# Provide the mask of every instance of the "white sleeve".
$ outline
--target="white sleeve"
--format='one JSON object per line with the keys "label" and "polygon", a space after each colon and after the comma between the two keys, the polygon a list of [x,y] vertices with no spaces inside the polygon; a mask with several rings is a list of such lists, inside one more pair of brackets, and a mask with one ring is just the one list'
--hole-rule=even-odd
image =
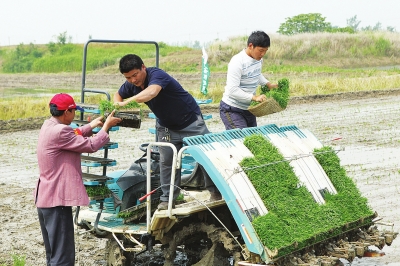
{"label": "white sleeve", "polygon": [[266,85],[269,81],[270,80],[266,79],[261,73],[259,81],[260,86],[261,85]]}
{"label": "white sleeve", "polygon": [[[259,79],[259,85],[266,85],[269,81],[269,80],[265,78],[262,74],[262,71]],[[262,61],[263,63],[263,58]]]}
{"label": "white sleeve", "polygon": [[253,94],[252,93],[248,93],[244,91],[240,88],[240,81],[242,73],[242,68],[239,60],[235,60],[235,58],[233,58],[230,62],[228,66],[227,76],[227,80],[225,89],[225,93],[230,97],[242,102],[250,102],[253,96]]}

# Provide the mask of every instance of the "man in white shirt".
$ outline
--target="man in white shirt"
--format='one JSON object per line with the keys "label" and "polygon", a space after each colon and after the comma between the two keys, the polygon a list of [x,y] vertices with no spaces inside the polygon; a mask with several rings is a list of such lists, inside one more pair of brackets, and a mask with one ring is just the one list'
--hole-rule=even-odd
{"label": "man in white shirt", "polygon": [[256,95],[256,91],[259,85],[265,85],[270,89],[277,88],[278,84],[272,84],[261,74],[263,58],[270,46],[270,38],[264,31],[253,31],[249,37],[247,43],[247,47],[239,53],[233,56],[228,66],[227,79],[224,93],[220,105],[220,116],[224,124],[226,129],[253,127],[257,126],[256,117],[248,111],[251,101],[264,102],[266,98],[265,94]]}

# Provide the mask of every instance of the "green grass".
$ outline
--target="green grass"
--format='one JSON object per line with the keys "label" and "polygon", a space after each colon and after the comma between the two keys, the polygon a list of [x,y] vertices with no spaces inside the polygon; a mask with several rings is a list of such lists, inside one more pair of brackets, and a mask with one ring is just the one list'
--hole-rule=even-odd
{"label": "green grass", "polygon": [[[0,57],[2,64],[1,72],[6,73],[50,73],[73,72],[82,72],[83,50],[83,44],[75,44],[55,45],[53,50],[47,45],[35,45],[31,44],[27,45],[20,44],[14,49],[1,50]],[[86,70],[90,71],[102,69],[116,65],[122,56],[129,53],[139,54],[147,65],[152,66],[156,65],[155,59],[156,49],[154,44],[119,44],[97,43],[89,43],[87,51],[87,57]],[[172,53],[179,52],[181,53],[192,49],[186,47],[170,46],[163,43],[159,43],[159,48],[160,56],[165,56]]]}
{"label": "green grass", "polygon": [[[338,93],[394,89],[400,88],[400,33],[380,32],[369,33],[361,32],[356,34],[338,33],[299,34],[293,36],[271,35],[271,46],[264,59],[263,73],[271,82],[276,83],[281,79],[286,78],[290,80],[290,97],[313,95],[322,95]],[[217,41],[209,45],[206,49],[209,56],[209,63],[211,74],[209,81],[208,95],[204,96],[200,93],[202,51],[186,47],[171,46],[159,42],[160,52],[159,66],[173,76],[178,76],[178,82],[197,99],[212,99],[212,103],[219,103],[222,97],[226,80],[227,66],[231,57],[245,47],[247,38],[242,36],[225,41]],[[57,73],[65,78],[68,73],[80,75],[82,68],[83,44],[21,45],[14,47],[0,47],[0,75],[16,70],[21,79],[29,79],[29,75],[40,75],[44,73]],[[48,116],[47,104],[52,94],[59,92],[71,93],[77,102],[80,102],[80,84],[64,84],[59,88],[48,88],[40,85],[33,88],[0,88],[0,120]],[[155,66],[155,45],[139,44],[113,44],[91,43],[88,47],[87,73],[101,76],[105,74],[118,74],[118,60],[127,53],[135,53],[141,56],[147,66]],[[91,96],[85,102],[96,104],[105,97]],[[103,89],[112,95],[121,84],[106,84],[115,87]],[[382,66],[397,66],[396,67],[378,68]],[[25,110],[20,110],[22,105]]]}
{"label": "green grass", "polygon": [[26,262],[26,260],[25,256],[16,254],[13,254],[12,257],[13,263],[11,264],[4,263],[0,261],[0,266],[25,266]]}
{"label": "green grass", "polygon": [[[400,33],[392,32],[360,32],[355,34],[343,33],[327,33],[299,34],[291,36],[271,34],[271,46],[265,56],[263,71],[275,73],[302,72],[306,71],[310,73],[320,72],[335,73],[347,68],[353,68],[400,64]],[[13,48],[5,47],[0,47],[1,73],[45,73],[78,72],[82,71],[83,44],[58,44],[36,45],[32,44],[21,44]],[[151,44],[129,44],[89,43],[88,48],[87,71],[106,69],[110,66],[116,65],[121,57],[128,53],[134,53],[140,55],[148,66],[155,66],[155,46]],[[185,47],[173,46],[160,42],[160,67],[169,72],[176,72],[191,73],[201,71],[201,50]],[[217,41],[211,44],[206,48],[209,58],[208,62],[212,72],[225,72],[231,57],[246,47],[246,36],[238,36],[225,41]]]}
{"label": "green grass", "polygon": [[[394,62],[399,62],[400,50],[400,33],[382,32],[360,32],[355,34],[345,33],[312,33],[298,34],[290,36],[275,34],[271,34],[271,45],[265,56],[265,60],[273,62],[274,65],[294,65],[303,66],[310,62],[314,65],[324,66],[323,65],[343,68],[357,66],[374,66],[374,62],[368,62],[371,57],[375,57],[388,58],[388,65]],[[220,65],[229,61],[231,57],[246,46],[247,39],[241,36],[225,41],[218,41],[211,44],[208,48],[210,65]]]}

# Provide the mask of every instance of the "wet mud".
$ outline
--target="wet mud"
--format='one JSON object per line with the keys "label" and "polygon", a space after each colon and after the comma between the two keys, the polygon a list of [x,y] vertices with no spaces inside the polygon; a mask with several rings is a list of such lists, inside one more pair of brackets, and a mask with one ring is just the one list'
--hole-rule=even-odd
{"label": "wet mud", "polygon": [[[394,223],[394,229],[399,232],[400,224],[400,115],[400,94],[396,90],[373,94],[351,95],[341,95],[321,97],[296,98],[291,101],[287,109],[282,112],[258,118],[259,125],[275,124],[279,126],[294,125],[302,129],[308,129],[325,145],[330,145],[340,150],[338,155],[349,176],[353,178],[361,192],[367,199],[372,208],[387,222]],[[1,163],[0,180],[0,235],[0,264],[12,265],[12,254],[26,256],[26,265],[45,265],[45,253],[32,193],[38,176],[36,153],[36,146],[39,129],[44,118],[36,120],[23,120],[0,123],[16,124],[15,128],[4,130],[4,124],[0,124],[0,159]],[[119,148],[109,152],[109,157],[117,160],[117,165],[110,168],[110,171],[125,169],[143,153],[138,147],[142,143],[154,141],[154,136],[149,132],[149,128],[154,128],[154,119],[144,118],[140,129],[122,128],[118,131],[111,132],[111,141],[118,142]],[[76,237],[77,265],[105,265],[105,239],[97,238],[81,229],[76,229]],[[395,239],[392,245],[384,247],[385,256],[373,258],[356,259],[351,265],[400,265],[400,239]],[[203,113],[212,114],[212,118],[206,121],[211,132],[219,132],[224,130],[216,106],[203,106]],[[162,261],[161,257],[153,257],[150,261]]]}

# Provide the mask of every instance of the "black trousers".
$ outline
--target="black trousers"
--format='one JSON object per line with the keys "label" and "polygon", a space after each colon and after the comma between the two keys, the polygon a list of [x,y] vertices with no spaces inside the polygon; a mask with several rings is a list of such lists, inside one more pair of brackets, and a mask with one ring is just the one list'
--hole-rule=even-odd
{"label": "black trousers", "polygon": [[57,206],[59,207],[47,208],[37,208],[40,225],[44,242],[46,253],[47,266],[74,266],[75,262],[75,253],[74,230],[72,210],[72,207],[68,206]]}
{"label": "black trousers", "polygon": [[[171,130],[162,126],[158,123],[156,123],[157,137],[157,141],[162,142],[169,142],[173,144],[176,148],[178,152],[183,146],[183,138],[192,136],[201,135],[205,134],[210,133],[201,115],[198,115],[197,120],[185,128],[180,130]],[[172,164],[173,152],[170,147],[159,146],[160,160],[160,179],[161,185],[166,185],[171,183]],[[205,186],[210,192],[214,192],[218,191],[215,185],[208,175],[203,178],[205,178]],[[162,186],[162,190],[163,194],[159,197],[161,201],[168,201],[169,199],[170,186]],[[175,185],[180,187],[181,183],[181,173],[180,169],[175,172]],[[173,199],[175,200],[179,196],[180,190],[175,186],[174,191]]]}
{"label": "black trousers", "polygon": [[234,129],[238,128],[241,129],[249,127],[256,127],[257,125],[256,117],[249,111],[248,110],[244,110],[231,106],[222,101],[220,103],[220,117],[225,126],[226,131],[227,130]]}

